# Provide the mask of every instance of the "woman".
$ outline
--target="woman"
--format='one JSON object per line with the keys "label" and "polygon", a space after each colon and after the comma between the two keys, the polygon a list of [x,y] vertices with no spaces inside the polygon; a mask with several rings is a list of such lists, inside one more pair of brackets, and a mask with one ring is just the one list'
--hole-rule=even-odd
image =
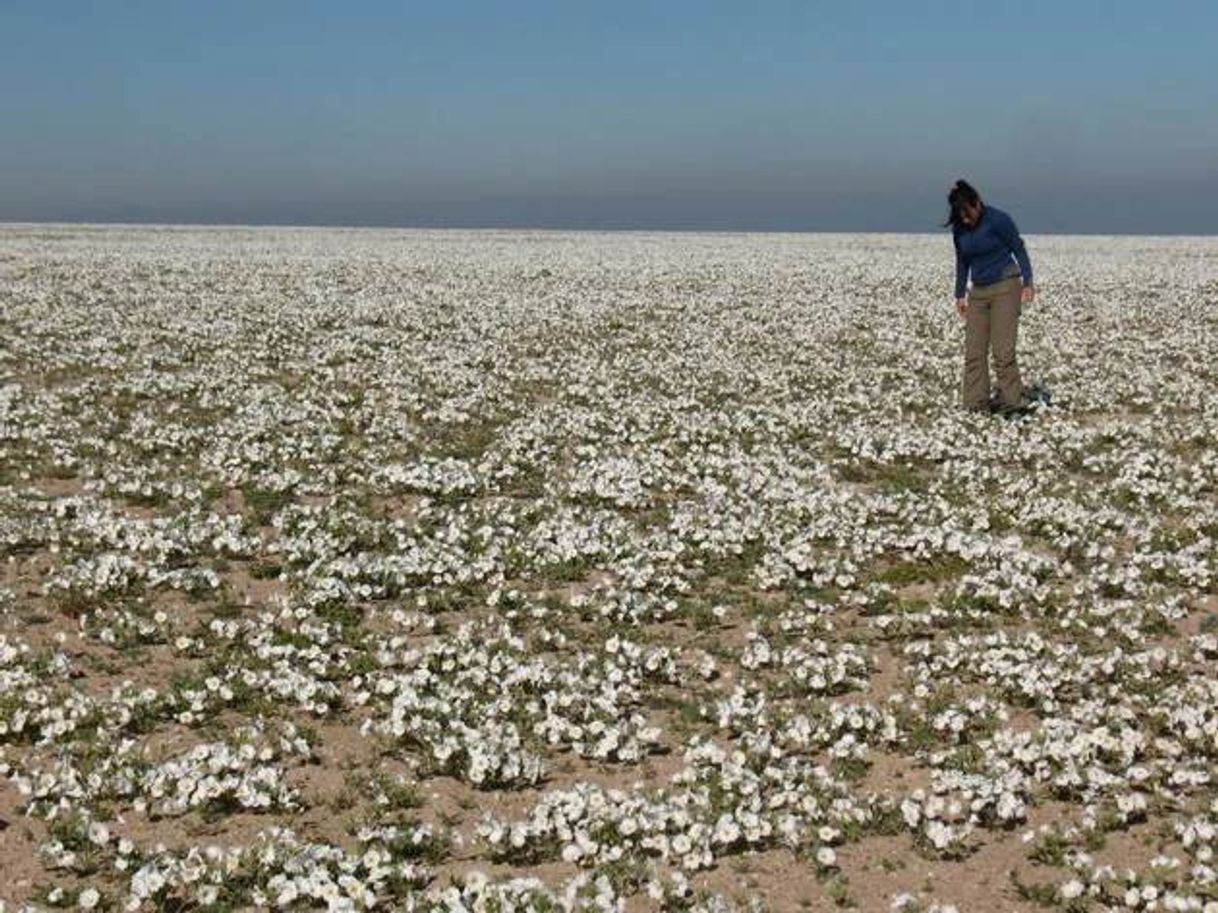
{"label": "woman", "polygon": [[[958,180],[947,196],[951,212],[945,225],[952,229],[956,258],[955,294],[957,311],[967,321],[962,395],[965,408],[988,411],[990,406],[989,351],[992,347],[1001,412],[1020,410],[1029,404],[1016,362],[1016,344],[1021,305],[1034,301],[1033,272],[1026,248],[1011,217],[996,207],[983,204],[978,192],[964,180]],[[971,273],[972,289],[965,291]]]}

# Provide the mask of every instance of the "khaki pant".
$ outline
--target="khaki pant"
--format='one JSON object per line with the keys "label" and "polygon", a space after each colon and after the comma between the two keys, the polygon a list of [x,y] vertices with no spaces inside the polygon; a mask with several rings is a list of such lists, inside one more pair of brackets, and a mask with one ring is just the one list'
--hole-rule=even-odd
{"label": "khaki pant", "polygon": [[1004,406],[1018,406],[1023,400],[1023,387],[1016,359],[1017,330],[1021,309],[1021,278],[1013,275],[988,285],[974,285],[969,294],[969,306],[966,318],[965,354],[962,390],[963,404],[966,408],[988,409],[990,387],[988,363],[991,348],[1000,397]]}

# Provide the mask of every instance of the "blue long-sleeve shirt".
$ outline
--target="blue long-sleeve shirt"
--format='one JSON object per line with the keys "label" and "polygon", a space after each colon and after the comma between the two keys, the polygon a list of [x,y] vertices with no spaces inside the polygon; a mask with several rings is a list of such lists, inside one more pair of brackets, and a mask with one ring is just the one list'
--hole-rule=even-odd
{"label": "blue long-sleeve shirt", "polygon": [[1025,286],[1031,285],[1033,278],[1032,267],[1024,243],[1012,218],[1005,212],[993,206],[983,205],[981,216],[973,227],[953,226],[953,234],[956,256],[955,294],[957,298],[964,298],[970,271],[974,284],[989,284],[999,280],[1015,258]]}

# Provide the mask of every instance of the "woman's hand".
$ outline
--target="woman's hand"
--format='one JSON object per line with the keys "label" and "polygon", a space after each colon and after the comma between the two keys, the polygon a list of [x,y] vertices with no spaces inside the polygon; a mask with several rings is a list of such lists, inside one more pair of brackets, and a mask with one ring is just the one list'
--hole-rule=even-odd
{"label": "woman's hand", "polygon": [[966,317],[969,309],[969,302],[967,297],[956,298],[956,308],[960,317],[962,318]]}
{"label": "woman's hand", "polygon": [[1026,285],[1022,287],[1021,296],[1021,303],[1032,303],[1035,298],[1035,287],[1032,285]]}

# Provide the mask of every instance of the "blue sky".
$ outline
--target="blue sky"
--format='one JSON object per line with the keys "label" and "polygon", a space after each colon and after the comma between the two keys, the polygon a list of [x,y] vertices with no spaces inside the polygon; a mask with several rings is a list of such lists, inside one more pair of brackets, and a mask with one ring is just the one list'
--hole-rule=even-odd
{"label": "blue sky", "polygon": [[1214,2],[810,2],[652,0],[389,3],[258,0],[79,2],[4,0],[0,5],[0,221],[42,220],[315,224],[924,231],[942,221],[944,193],[957,176],[967,177],[1030,232],[1218,233],[1218,68],[1212,63],[1218,8]]}

